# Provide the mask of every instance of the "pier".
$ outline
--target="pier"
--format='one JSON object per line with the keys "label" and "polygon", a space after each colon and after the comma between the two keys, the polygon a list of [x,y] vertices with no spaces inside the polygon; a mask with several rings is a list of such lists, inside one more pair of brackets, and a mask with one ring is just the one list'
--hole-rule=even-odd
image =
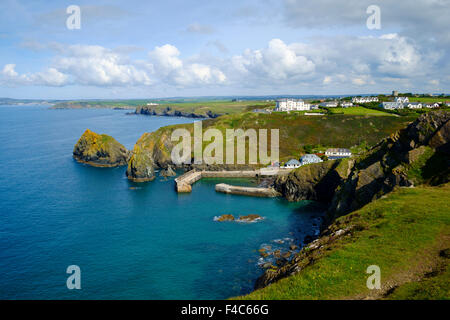
{"label": "pier", "polygon": [[[188,193],[192,192],[192,184],[193,184],[203,178],[249,178],[264,177],[288,174],[293,169],[275,168],[261,168],[263,169],[252,170],[230,171],[223,170],[219,171],[202,171],[192,170],[185,173],[175,179],[176,187],[176,191],[179,193]],[[220,192],[242,194],[246,194],[251,195],[252,193],[259,194],[262,196],[269,196],[274,193],[268,190],[273,190],[268,188],[239,187],[223,184],[216,185],[216,191]],[[261,189],[268,189],[266,191]]]}

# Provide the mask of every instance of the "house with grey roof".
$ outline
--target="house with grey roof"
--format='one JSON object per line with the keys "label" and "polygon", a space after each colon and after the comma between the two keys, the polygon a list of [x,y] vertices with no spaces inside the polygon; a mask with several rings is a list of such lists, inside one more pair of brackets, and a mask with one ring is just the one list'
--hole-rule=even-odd
{"label": "house with grey roof", "polygon": [[351,157],[352,154],[350,150],[345,148],[330,148],[326,150],[325,155],[331,160]]}
{"label": "house with grey roof", "polygon": [[319,163],[324,161],[321,158],[314,154],[306,154],[300,158],[300,164],[303,165],[314,163]]}
{"label": "house with grey roof", "polygon": [[301,164],[298,160],[294,159],[292,159],[288,161],[284,166],[284,168],[297,168],[301,166]]}
{"label": "house with grey roof", "polygon": [[397,102],[383,102],[379,105],[384,109],[389,110],[402,109],[404,108],[403,103]]}

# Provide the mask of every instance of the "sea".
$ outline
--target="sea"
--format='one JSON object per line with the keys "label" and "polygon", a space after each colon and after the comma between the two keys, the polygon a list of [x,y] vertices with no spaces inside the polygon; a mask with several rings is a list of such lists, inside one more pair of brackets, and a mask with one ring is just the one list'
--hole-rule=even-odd
{"label": "sea", "polygon": [[[72,157],[73,146],[86,129],[110,135],[130,149],[143,133],[154,131],[163,126],[195,121],[188,118],[127,115],[128,110],[98,109],[80,109],[54,110],[46,106],[14,106],[2,105],[0,112],[0,299],[223,299],[252,292],[256,280],[263,272],[263,265],[275,264],[272,254],[264,259],[260,254],[259,249],[287,251],[292,244],[301,246],[305,237],[317,235],[324,211],[309,201],[291,203],[282,198],[259,198],[216,193],[214,187],[218,183],[257,185],[257,181],[241,179],[204,179],[194,184],[191,194],[179,194],[175,192],[173,178],[157,177],[153,182],[131,183],[125,176],[126,167],[108,168],[97,168],[76,162]],[[243,215],[258,214],[265,219],[253,223],[219,222],[214,218],[223,214]],[[78,266],[79,289],[73,287],[73,275],[70,266]]]}

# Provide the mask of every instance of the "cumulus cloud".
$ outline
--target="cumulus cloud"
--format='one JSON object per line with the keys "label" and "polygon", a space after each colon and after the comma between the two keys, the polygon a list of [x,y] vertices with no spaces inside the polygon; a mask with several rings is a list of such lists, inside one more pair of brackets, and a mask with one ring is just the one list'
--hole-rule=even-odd
{"label": "cumulus cloud", "polygon": [[314,72],[315,64],[308,58],[295,52],[294,48],[286,44],[281,39],[274,39],[269,42],[267,47],[263,49],[253,50],[247,49],[243,54],[232,57],[232,65],[235,71],[241,76],[248,76],[252,78],[259,78],[259,81],[276,81],[280,82],[301,77],[306,74]]}
{"label": "cumulus cloud", "polygon": [[397,33],[388,33],[380,36],[357,36],[321,37],[307,42],[297,42],[287,43],[280,39],[273,39],[261,48],[247,48],[241,53],[226,57],[219,57],[199,55],[184,57],[176,46],[169,44],[157,46],[149,52],[147,58],[139,60],[131,60],[128,50],[113,50],[101,46],[83,45],[64,45],[53,43],[47,47],[56,53],[50,66],[39,72],[21,74],[16,71],[14,64],[6,64],[0,74],[1,81],[10,85],[37,85],[60,86],[74,84],[90,86],[115,87],[140,86],[160,86],[178,88],[198,88],[218,86],[226,86],[230,88],[268,88],[279,91],[289,88],[351,88],[357,91],[364,89],[375,91],[388,85],[414,86],[418,88],[435,85],[445,86],[450,80],[439,63],[445,55],[438,50],[421,46],[419,42]]}
{"label": "cumulus cloud", "polygon": [[42,72],[27,74],[20,74],[15,70],[16,66],[15,64],[6,64],[0,74],[0,82],[5,85],[11,86],[20,85],[33,85],[56,86],[62,86],[67,83],[68,76],[60,72],[54,68],[48,68]]}
{"label": "cumulus cloud", "polygon": [[175,46],[168,44],[158,47],[149,53],[150,58],[157,76],[164,81],[172,85],[189,87],[190,86],[220,84],[226,82],[226,75],[219,69],[206,64],[196,63],[188,63],[183,61],[180,57],[180,51]]}
{"label": "cumulus cloud", "polygon": [[64,56],[57,57],[54,64],[57,69],[65,73],[70,74],[74,82],[85,85],[104,86],[122,86],[145,85],[151,85],[150,77],[146,71],[136,68],[129,59],[109,49],[99,46],[73,45],[63,48]]}

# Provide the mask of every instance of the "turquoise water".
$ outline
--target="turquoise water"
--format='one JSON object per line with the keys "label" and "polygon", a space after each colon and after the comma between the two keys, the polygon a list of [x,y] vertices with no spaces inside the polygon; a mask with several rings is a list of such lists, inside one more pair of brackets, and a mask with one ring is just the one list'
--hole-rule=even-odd
{"label": "turquoise water", "polygon": [[[125,176],[125,168],[94,168],[74,162],[71,155],[74,144],[86,128],[113,136],[130,149],[142,133],[156,130],[160,126],[191,121],[191,119],[136,116],[127,116],[123,110],[49,110],[45,107],[20,107],[0,106],[0,245],[0,299],[219,299],[246,293],[252,290],[255,280],[261,273],[258,249],[265,244],[278,245],[273,240],[288,238],[301,240],[304,236],[315,232],[315,218],[319,215],[303,203],[289,203],[282,199],[267,199],[219,194],[214,191],[214,185],[225,180],[206,179],[194,184],[192,194],[180,195],[174,192],[174,181],[158,178],[152,182],[141,184],[129,182]],[[255,213],[266,218],[256,223],[216,222],[214,217],[228,212],[236,216]],[[66,267],[77,264],[81,269],[81,290],[68,290],[66,286]]]}

